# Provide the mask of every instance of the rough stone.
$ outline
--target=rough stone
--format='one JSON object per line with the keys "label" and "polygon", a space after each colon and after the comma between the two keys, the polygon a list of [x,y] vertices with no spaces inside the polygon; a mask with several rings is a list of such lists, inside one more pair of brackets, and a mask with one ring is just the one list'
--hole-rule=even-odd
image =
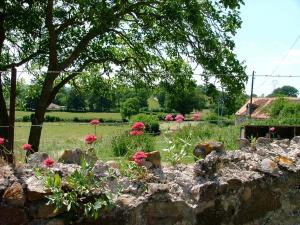
{"label": "rough stone", "polygon": [[118,199],[116,203],[118,205],[122,207],[127,208],[132,206],[136,204],[137,199],[133,196],[129,195],[121,195]]}
{"label": "rough stone", "polygon": [[50,156],[46,153],[39,152],[35,152],[35,153],[29,155],[27,159],[27,163],[31,166],[33,167],[38,166],[39,166],[43,165],[43,161],[49,157]]}
{"label": "rough stone", "polygon": [[267,158],[262,160],[258,169],[259,171],[269,174],[273,176],[278,176],[282,173],[279,172],[281,172],[277,164],[277,163],[270,159]]}
{"label": "rough stone", "polygon": [[276,156],[274,160],[279,166],[284,168],[288,170],[296,172],[295,170],[296,170],[294,162],[294,160],[285,156]]}
{"label": "rough stone", "polygon": [[294,145],[294,144],[299,145],[300,143],[300,136],[295,136],[291,141],[290,143]]}
{"label": "rough stone", "polygon": [[86,151],[81,151],[83,150],[76,148],[78,149],[70,150],[65,150],[61,157],[59,158],[58,162],[61,162],[67,164],[76,164],[80,165],[81,161],[82,157],[83,158],[89,163],[94,163],[97,161],[97,157],[95,152],[93,149],[89,149]]}
{"label": "rough stone", "polygon": [[97,160],[93,168],[93,171],[96,176],[105,177],[103,176],[108,176],[108,168],[109,168],[107,164],[100,160]]}
{"label": "rough stone", "polygon": [[169,186],[166,184],[153,183],[149,183],[148,186],[148,191],[150,195],[151,193],[151,195],[158,192],[166,192],[166,194],[169,190]]}
{"label": "rough stone", "polygon": [[54,205],[47,205],[46,202],[40,201],[42,202],[36,203],[33,202],[30,204],[29,211],[30,216],[36,219],[45,219],[52,218],[64,212],[65,211],[64,209],[56,210]]}
{"label": "rough stone", "polygon": [[30,201],[34,201],[42,199],[47,192],[46,193],[46,189],[44,186],[43,180],[39,179],[34,176],[27,178],[25,182],[27,185],[27,199]]}
{"label": "rough stone", "polygon": [[287,149],[288,148],[290,144],[290,140],[288,139],[284,139],[280,140],[275,140],[273,143],[279,146],[284,149]]}
{"label": "rough stone", "polygon": [[45,225],[64,225],[65,224],[63,220],[61,219],[52,219],[48,221]]}
{"label": "rough stone", "polygon": [[207,142],[205,143],[200,143],[195,146],[193,153],[196,158],[196,159],[203,158],[204,158],[213,151],[218,151],[216,152],[224,151],[224,147],[223,143],[219,142]]}
{"label": "rough stone", "polygon": [[256,187],[251,189],[251,195],[252,197],[247,199],[247,200],[242,202],[240,207],[239,208],[239,213],[235,215],[233,219],[233,223],[236,225],[244,224],[248,222],[250,222],[258,218],[260,218],[267,214],[269,212],[276,209],[280,208],[281,206],[280,199],[279,201],[280,194],[269,189],[264,189],[260,187]]}
{"label": "rough stone", "polygon": [[111,160],[112,161],[107,161],[106,164],[110,167],[115,169],[119,169],[120,168],[119,164],[115,161]]}
{"label": "rough stone", "polygon": [[[102,212],[100,219],[94,222],[91,218],[85,219],[80,215],[74,214],[74,224],[133,225],[211,225],[238,225],[279,224],[300,224],[299,209],[300,205],[300,159],[299,155],[300,145],[292,141],[288,148],[283,147],[279,140],[259,146],[259,150],[265,153],[265,157],[252,151],[212,151],[193,165],[182,165],[170,166],[164,165],[159,168],[153,168],[147,171],[146,176],[142,179],[133,179],[129,177],[117,176],[110,176],[110,170],[103,186],[113,196],[113,200],[116,205],[111,211]],[[0,171],[0,177],[4,182],[5,190],[17,181],[21,182],[26,196],[26,203],[20,208],[5,204],[5,199],[0,195],[0,224],[56,225],[69,224],[69,222],[62,220],[67,217],[64,210],[54,212],[54,207],[46,205],[47,200],[32,197],[28,197],[32,191],[44,195],[41,184],[34,180],[32,170],[12,168],[8,166]],[[74,164],[68,164],[56,163],[49,171],[59,173],[63,178],[81,166]],[[106,163],[98,161],[96,171],[103,177],[111,167]],[[122,190],[119,196],[117,190]],[[16,218],[11,218],[17,214]]]}
{"label": "rough stone", "polygon": [[270,145],[272,140],[270,138],[260,137],[258,138],[257,138],[256,142],[256,146],[257,150],[259,148],[269,148]]}
{"label": "rough stone", "polygon": [[240,138],[239,140],[238,138],[238,143],[241,150],[246,150],[250,149],[251,145],[250,141],[248,139],[244,138]]}
{"label": "rough stone", "polygon": [[19,208],[15,208],[3,206],[0,206],[0,225],[23,225],[27,224],[27,219],[26,214],[24,210]]}
{"label": "rough stone", "polygon": [[155,168],[159,168],[161,165],[161,159],[160,152],[158,151],[154,151],[147,153],[147,156],[146,161],[150,161],[153,165]]}
{"label": "rough stone", "polygon": [[22,186],[20,183],[16,182],[14,182],[11,186],[7,188],[3,195],[3,199],[6,203],[10,205],[15,206],[21,207],[24,206],[25,200],[25,198]]}

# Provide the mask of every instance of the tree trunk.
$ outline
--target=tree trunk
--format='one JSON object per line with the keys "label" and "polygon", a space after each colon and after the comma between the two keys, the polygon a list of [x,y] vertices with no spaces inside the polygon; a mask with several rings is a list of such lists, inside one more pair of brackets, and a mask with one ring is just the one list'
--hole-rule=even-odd
{"label": "tree trunk", "polygon": [[[28,155],[38,151],[39,150],[40,140],[42,132],[42,128],[44,119],[45,111],[47,110],[39,110],[35,112],[35,116],[32,120],[32,123],[30,131],[28,143],[32,145],[32,151],[28,151],[27,154]],[[43,115],[41,120],[41,118],[37,118],[37,114],[42,115]]]}
{"label": "tree trunk", "polygon": [[[8,113],[5,101],[4,96],[1,79],[1,71],[0,73],[0,137],[5,138],[3,139],[8,140],[9,132],[9,120]],[[5,157],[3,158],[8,159],[9,155],[8,155],[2,150],[4,149],[0,147],[0,156]],[[9,144],[7,141],[4,146],[7,150],[9,146]]]}
{"label": "tree trunk", "polygon": [[26,155],[29,155],[35,152],[38,152],[40,143],[40,141],[44,119],[47,107],[48,107],[52,100],[52,96],[51,94],[53,87],[53,83],[54,79],[53,78],[53,74],[47,74],[45,80],[35,112],[34,116],[32,119],[32,123],[30,131],[28,143],[32,145],[32,151],[28,151]]}

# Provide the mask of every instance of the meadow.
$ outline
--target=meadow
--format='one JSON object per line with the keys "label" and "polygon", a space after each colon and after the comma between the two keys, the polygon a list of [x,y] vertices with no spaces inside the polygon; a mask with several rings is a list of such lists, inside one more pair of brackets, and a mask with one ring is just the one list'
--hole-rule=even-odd
{"label": "meadow", "polygon": [[[169,147],[169,140],[177,138],[178,139],[186,140],[189,144],[188,148],[186,149],[187,155],[183,161],[187,163],[194,161],[192,152],[195,145],[200,142],[211,141],[220,141],[224,143],[226,150],[232,150],[237,149],[237,139],[239,136],[239,126],[222,126],[219,124],[211,124],[205,121],[201,121],[199,122],[184,122],[179,125],[175,122],[168,123],[164,122],[160,122],[161,134],[157,136],[151,136],[155,142],[155,150],[160,150],[164,162],[168,161],[169,153],[162,150]],[[56,123],[44,123],[41,140],[40,149],[41,152],[46,152],[57,160],[64,150],[78,148],[85,149],[90,148],[84,142],[84,136],[95,132],[94,127],[88,123],[77,123],[60,122]],[[96,133],[98,139],[94,147],[99,158],[106,161],[109,160],[124,160],[124,157],[116,157],[113,153],[111,144],[113,137],[120,135],[126,131],[130,131],[130,124],[101,124],[97,126]],[[15,137],[15,153],[17,161],[24,161],[25,152],[21,149],[22,144],[27,143],[30,127],[30,123],[18,122],[16,124]]]}
{"label": "meadow", "polygon": [[[121,114],[119,113],[114,113],[108,112],[110,113],[88,112],[73,112],[55,111],[50,111],[46,113],[46,117],[47,115],[49,116],[58,117],[66,121],[71,121],[75,118],[77,118],[80,120],[88,120],[96,118],[99,119],[118,121],[122,121]],[[20,120],[25,116],[29,116],[33,113],[32,112],[24,111],[16,111],[16,120]]]}

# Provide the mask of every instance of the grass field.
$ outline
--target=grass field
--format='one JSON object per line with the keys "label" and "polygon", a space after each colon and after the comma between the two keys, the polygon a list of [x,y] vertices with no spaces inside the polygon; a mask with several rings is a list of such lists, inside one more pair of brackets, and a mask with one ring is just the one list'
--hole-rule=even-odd
{"label": "grass field", "polygon": [[[171,130],[173,134],[181,138],[185,138],[186,134],[189,130],[193,130],[193,136],[190,142],[191,145],[188,151],[189,152],[184,162],[192,162],[193,160],[192,151],[195,144],[201,141],[222,141],[224,144],[226,149],[232,150],[237,148],[236,140],[239,134],[239,127],[234,126],[222,127],[204,122],[200,123],[196,122],[192,123],[186,122],[179,125],[175,122],[170,123],[162,122],[161,125],[162,134],[151,138],[155,138],[155,150],[160,150],[162,155],[163,161],[165,161],[168,155],[162,150],[168,147],[165,137],[165,133],[167,130]],[[41,140],[40,149],[41,152],[46,152],[57,160],[65,149],[83,148],[89,148],[84,143],[84,136],[91,133],[94,133],[94,127],[86,122],[86,124],[66,123],[61,122],[59,123],[44,123]],[[101,125],[97,127],[97,134],[98,140],[94,147],[100,159],[107,161],[108,160],[124,160],[124,158],[116,158],[113,154],[111,145],[111,141],[114,136],[118,135],[127,130],[130,130],[130,125],[126,124],[122,125]],[[16,124],[15,137],[15,152],[17,161],[24,161],[24,152],[21,148],[22,144],[27,143],[30,127],[30,123],[24,123],[18,122]]]}
{"label": "grass field", "polygon": [[[62,119],[71,121],[76,117],[79,119],[86,119],[88,120],[98,118],[96,119],[100,119],[113,120],[120,121],[122,120],[121,115],[120,113],[108,113],[90,112],[47,112],[46,115],[59,117]],[[16,112],[16,119],[20,119],[24,116],[30,116],[32,113],[33,112],[17,111]]]}

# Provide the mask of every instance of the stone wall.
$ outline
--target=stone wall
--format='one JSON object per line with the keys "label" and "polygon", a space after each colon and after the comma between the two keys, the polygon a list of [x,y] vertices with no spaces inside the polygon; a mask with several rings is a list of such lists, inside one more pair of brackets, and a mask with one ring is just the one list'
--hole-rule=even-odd
{"label": "stone wall", "polygon": [[[72,218],[74,224],[128,225],[206,225],[231,224],[238,225],[242,224],[255,225],[295,225],[300,223],[300,137],[296,137],[292,140],[282,140],[273,142],[265,138],[258,138],[256,146],[252,146],[245,140],[241,140],[241,149],[236,151],[218,152],[213,151],[205,158],[192,165],[181,165],[174,167],[164,166],[160,169],[150,169],[146,179],[133,181],[128,178],[119,176],[108,180],[111,191],[115,192],[118,185],[123,185],[123,192],[115,199],[116,207],[111,211],[106,213],[97,221],[80,218]],[[42,182],[36,178],[30,165],[19,166],[14,169],[2,163],[0,170],[0,225],[38,224],[45,225],[59,225],[68,224],[69,219],[63,210],[54,213],[54,206],[46,205],[45,195],[47,194]],[[53,170],[59,171],[64,176],[78,168],[78,165],[57,163]],[[109,175],[106,171],[109,166],[114,164],[108,164],[98,161],[94,167],[99,176]]]}

